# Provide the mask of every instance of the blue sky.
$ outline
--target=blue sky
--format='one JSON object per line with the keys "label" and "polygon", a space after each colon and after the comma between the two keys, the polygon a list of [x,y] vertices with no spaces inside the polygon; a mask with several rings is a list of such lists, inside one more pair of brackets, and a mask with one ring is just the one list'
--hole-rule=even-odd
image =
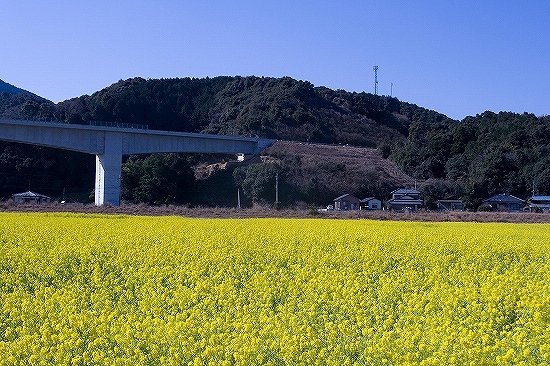
{"label": "blue sky", "polygon": [[172,1],[166,0],[148,1],[0,0],[0,79],[57,102],[97,91],[119,80],[137,76],[148,78],[197,77],[227,75],[288,76],[333,89],[374,92],[374,65],[378,65],[378,92],[443,113],[458,120],[488,110],[495,111],[530,112],[539,116],[550,114],[550,27],[547,19],[550,12],[550,2],[528,0],[520,2],[484,0],[446,1],[298,1],[211,1]]}

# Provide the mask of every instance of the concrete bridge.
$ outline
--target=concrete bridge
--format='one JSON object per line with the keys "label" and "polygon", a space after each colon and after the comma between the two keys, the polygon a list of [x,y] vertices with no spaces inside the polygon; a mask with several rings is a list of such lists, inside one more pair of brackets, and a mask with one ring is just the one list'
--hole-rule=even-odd
{"label": "concrete bridge", "polygon": [[255,155],[272,144],[274,140],[233,136],[173,132],[143,129],[81,125],[47,122],[0,119],[0,140],[64,149],[96,155],[95,198],[95,205],[101,205],[107,203],[114,205],[120,205],[120,184],[122,156],[131,154],[180,152],[185,153],[217,153]]}

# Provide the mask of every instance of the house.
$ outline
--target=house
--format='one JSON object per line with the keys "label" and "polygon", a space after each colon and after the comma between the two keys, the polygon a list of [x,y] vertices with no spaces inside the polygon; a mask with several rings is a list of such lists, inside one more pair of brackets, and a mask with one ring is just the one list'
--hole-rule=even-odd
{"label": "house", "polygon": [[543,212],[550,212],[550,196],[533,195],[528,201],[528,206],[531,211],[541,210]]}
{"label": "house", "polygon": [[498,194],[483,200],[483,204],[490,207],[494,210],[500,211],[517,212],[522,211],[525,201],[512,195],[506,194]]}
{"label": "house", "polygon": [[51,198],[47,196],[36,193],[31,191],[15,194],[12,195],[12,199],[14,203],[19,204],[32,203],[36,204],[47,203],[51,202]]}
{"label": "house", "polygon": [[356,210],[360,208],[360,199],[352,195],[348,194],[344,194],[344,195],[338,197],[334,199],[334,209],[343,211],[346,210]]}
{"label": "house", "polygon": [[437,206],[439,211],[463,211],[464,209],[463,205],[461,200],[455,200],[450,199],[446,200],[438,200],[437,202]]}
{"label": "house", "polygon": [[420,198],[420,192],[415,189],[400,188],[391,192],[393,197],[388,201],[391,210],[398,211],[416,211],[422,206],[423,202]]}
{"label": "house", "polygon": [[373,197],[368,197],[361,200],[360,201],[360,208],[364,210],[380,210],[382,209],[382,205],[381,201]]}

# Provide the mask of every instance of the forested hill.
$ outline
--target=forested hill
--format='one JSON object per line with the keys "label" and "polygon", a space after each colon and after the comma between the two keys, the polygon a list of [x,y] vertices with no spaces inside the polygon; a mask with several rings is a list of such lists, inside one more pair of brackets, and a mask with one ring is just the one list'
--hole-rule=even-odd
{"label": "forested hill", "polygon": [[3,105],[3,100],[12,96],[17,96],[17,95],[26,97],[26,99],[33,99],[41,103],[49,101],[29,91],[20,88],[0,80],[0,99]]}
{"label": "forested hill", "polygon": [[538,116],[529,113],[519,114],[507,112],[496,113],[488,111],[450,124],[414,123],[409,130],[409,135],[405,143],[392,146],[391,159],[414,178],[437,180],[440,187],[443,181],[446,186],[459,185],[462,198],[470,208],[479,206],[483,198],[499,193],[508,193],[526,200],[532,193],[550,196],[550,116]]}
{"label": "forested hill", "polygon": [[56,107],[55,118],[72,123],[85,123],[90,120],[100,120],[144,124],[154,129],[256,136],[286,140],[350,144],[362,146],[376,146],[383,142],[403,141],[406,137],[409,126],[414,121],[423,120],[429,122],[446,120],[446,116],[392,98],[364,93],[353,93],[314,86],[310,83],[289,78],[250,77],[221,77],[197,79],[188,78],[148,80],[137,78],[121,81],[90,96],[84,96],[59,103]]}
{"label": "forested hill", "polygon": [[52,119],[55,111],[55,107],[54,103],[26,90],[22,89],[0,80],[0,117],[7,118],[27,118]]}
{"label": "forested hill", "polygon": [[[483,198],[496,193],[509,193],[525,199],[533,192],[550,195],[550,117],[502,112],[486,112],[457,121],[449,119],[443,114],[386,96],[333,90],[290,78],[244,77],[221,76],[212,78],[145,79],[137,78],[122,80],[91,95],[85,95],[55,104],[32,95],[0,93],[0,117],[52,119],[69,123],[88,123],[93,120],[145,124],[152,129],[254,136],[297,141],[376,147],[384,158],[388,158],[419,183],[424,196],[436,198],[463,198],[468,208],[478,208]],[[5,147],[0,152],[0,180],[15,182],[12,175],[28,173],[17,181],[31,182],[41,166],[61,167],[45,160],[43,152],[38,159],[25,159],[22,147]],[[55,173],[56,180],[65,174],[74,181],[75,176],[60,168]],[[53,181],[45,173],[43,181],[49,184]]]}
{"label": "forested hill", "polygon": [[0,81],[0,93],[17,94],[21,93],[26,94],[33,94],[25,90],[14,86],[1,80]]}

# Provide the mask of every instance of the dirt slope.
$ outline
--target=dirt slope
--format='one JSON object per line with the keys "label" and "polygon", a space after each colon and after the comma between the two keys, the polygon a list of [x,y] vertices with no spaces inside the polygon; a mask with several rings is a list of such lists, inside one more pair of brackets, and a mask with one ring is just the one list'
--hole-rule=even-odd
{"label": "dirt slope", "polygon": [[292,185],[306,191],[314,191],[319,200],[318,204],[330,203],[337,196],[347,193],[355,195],[360,198],[374,196],[383,200],[388,198],[391,191],[400,187],[413,187],[414,179],[404,173],[394,164],[390,161],[382,158],[376,149],[343,145],[335,145],[279,141],[270,147],[263,151],[261,157],[262,161],[276,161],[285,166],[288,172],[287,178]]}

